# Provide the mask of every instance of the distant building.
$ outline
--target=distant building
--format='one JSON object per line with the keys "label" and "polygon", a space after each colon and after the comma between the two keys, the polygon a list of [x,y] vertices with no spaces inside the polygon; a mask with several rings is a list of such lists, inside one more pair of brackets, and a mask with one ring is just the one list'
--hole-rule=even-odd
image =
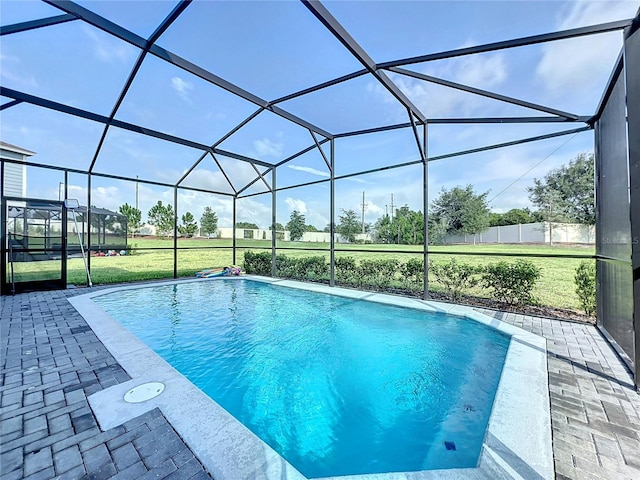
{"label": "distant building", "polygon": [[[14,163],[4,162],[4,196],[19,197],[26,197],[27,189],[27,178],[26,165],[18,163]],[[4,142],[0,141],[0,160],[11,160],[20,162],[24,162],[29,157],[35,155],[35,152],[30,151],[20,147]]]}

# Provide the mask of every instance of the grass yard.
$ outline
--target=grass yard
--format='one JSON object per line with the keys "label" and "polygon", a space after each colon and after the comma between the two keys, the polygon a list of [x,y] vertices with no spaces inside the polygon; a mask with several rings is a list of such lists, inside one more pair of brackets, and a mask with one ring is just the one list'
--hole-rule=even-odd
{"label": "grass yard", "polygon": [[[574,279],[575,270],[582,260],[578,258],[554,258],[534,257],[538,255],[594,255],[594,247],[533,245],[486,245],[459,245],[430,247],[433,262],[445,262],[452,258],[474,265],[484,265],[502,260],[511,262],[519,258],[527,258],[540,268],[542,274],[535,292],[541,304],[560,308],[580,310],[575,290]],[[135,238],[129,240],[129,245],[138,249],[134,255],[91,258],[92,281],[95,285],[164,278],[171,278],[173,274],[173,251],[163,249],[173,247],[173,240]],[[196,271],[206,268],[219,267],[233,264],[232,241],[224,239],[179,239],[178,272],[179,277],[191,277]],[[350,256],[359,261],[366,259],[395,258],[403,262],[414,256],[421,258],[421,247],[405,245],[384,245],[336,244],[336,257]],[[277,252],[289,256],[323,256],[329,261],[329,243],[278,242],[278,246],[286,249]],[[60,264],[58,260],[15,265],[16,279],[26,280],[35,274],[40,278],[54,275]],[[271,247],[270,241],[239,239],[237,243],[236,263],[242,266],[244,250],[263,251]],[[68,283],[82,285],[86,281],[82,257],[68,260]],[[430,289],[438,291],[443,289],[430,277]],[[490,254],[507,254],[511,256],[503,257]],[[479,289],[472,294],[483,295]],[[403,253],[391,253],[390,250],[398,250]],[[313,249],[325,249],[324,253]],[[485,254],[482,257],[469,254]]]}

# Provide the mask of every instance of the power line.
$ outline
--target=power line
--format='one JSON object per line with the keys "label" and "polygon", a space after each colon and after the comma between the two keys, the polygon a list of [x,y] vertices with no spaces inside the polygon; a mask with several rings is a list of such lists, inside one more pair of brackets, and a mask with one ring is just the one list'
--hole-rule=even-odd
{"label": "power line", "polygon": [[563,143],[555,149],[544,158],[540,161],[535,164],[520,176],[501,191],[493,197],[487,202],[489,204],[495,200],[499,196],[502,194],[538,166],[563,147],[576,136],[579,134],[576,133],[570,137]]}

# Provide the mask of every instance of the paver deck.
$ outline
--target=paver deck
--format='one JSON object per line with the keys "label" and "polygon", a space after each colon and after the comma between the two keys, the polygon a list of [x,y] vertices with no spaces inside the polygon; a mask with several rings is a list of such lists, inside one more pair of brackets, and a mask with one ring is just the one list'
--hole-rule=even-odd
{"label": "paver deck", "polygon": [[84,480],[117,479],[198,479],[211,478],[158,409],[154,410],[106,431],[101,431],[86,398],[93,393],[130,379],[67,300],[68,296],[87,291],[73,290],[23,294],[0,299],[0,476],[2,480],[27,479],[80,479]]}
{"label": "paver deck", "polygon": [[486,314],[547,338],[548,363],[554,461],[557,479],[600,480],[640,480],[640,396],[633,387],[633,381],[628,370],[595,326],[489,310],[479,310]]}
{"label": "paver deck", "polygon": [[[73,295],[86,293],[85,289],[32,293],[0,298],[0,476],[3,480],[60,478],[65,479],[190,479],[211,478],[158,409],[106,431],[101,431],[85,397],[98,391],[129,380],[128,376],[66,299]],[[481,311],[486,314],[545,337],[547,341],[554,457],[557,479],[636,480],[640,478],[640,395],[635,391],[628,371],[594,326],[486,310]]]}

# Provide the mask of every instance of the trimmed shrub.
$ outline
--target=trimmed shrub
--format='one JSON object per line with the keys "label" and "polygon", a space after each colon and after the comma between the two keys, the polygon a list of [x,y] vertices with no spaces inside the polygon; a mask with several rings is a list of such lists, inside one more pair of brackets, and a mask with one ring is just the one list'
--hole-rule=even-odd
{"label": "trimmed shrub", "polygon": [[482,278],[483,285],[492,290],[491,294],[494,299],[512,305],[534,305],[536,301],[533,295],[533,290],[537,281],[541,275],[540,269],[529,260],[519,259],[514,263],[510,263],[503,261],[486,265],[484,271]]}
{"label": "trimmed shrub", "polygon": [[319,280],[328,278],[329,272],[329,267],[323,256],[305,257],[300,258],[292,257],[288,257],[284,255],[276,255],[276,276],[283,278],[289,278],[299,280]]}
{"label": "trimmed shrub", "polygon": [[358,265],[356,270],[357,274],[358,286],[367,285],[382,288],[388,287],[395,278],[395,276],[398,271],[399,262],[395,259],[385,259],[381,260],[362,260]]}
{"label": "trimmed shrub", "polygon": [[256,253],[249,251],[245,251],[244,256],[244,263],[243,267],[245,272],[249,274],[263,275],[267,276],[271,275],[271,252],[264,252]]}
{"label": "trimmed shrub", "polygon": [[297,273],[295,259],[288,257],[284,255],[276,255],[276,276],[283,278],[296,278]]}
{"label": "trimmed shrub", "polygon": [[302,279],[317,280],[328,279],[330,271],[328,264],[323,256],[311,256],[313,257],[299,258],[298,261],[298,270]]}
{"label": "trimmed shrub", "polygon": [[357,285],[357,266],[356,262],[354,258],[349,256],[341,257],[335,258],[335,278],[339,283],[351,285]]}
{"label": "trimmed shrub", "polygon": [[458,263],[455,258],[451,258],[448,263],[439,263],[429,262],[429,270],[434,276],[439,283],[443,285],[454,301],[458,301],[461,297],[464,290],[472,288],[478,285],[480,281],[480,277],[481,269],[466,263]]}
{"label": "trimmed shrub", "polygon": [[423,259],[411,258],[405,263],[400,264],[399,269],[404,281],[406,288],[413,291],[418,291],[423,289]]}
{"label": "trimmed shrub", "polygon": [[399,271],[399,261],[395,259],[387,259],[383,260],[378,260],[378,272],[376,285],[381,288],[390,286],[391,282],[395,280],[397,275]]}
{"label": "trimmed shrub", "polygon": [[587,315],[594,316],[596,312],[596,267],[595,262],[591,261],[583,260],[576,270],[575,275],[576,292],[578,296],[581,305]]}

